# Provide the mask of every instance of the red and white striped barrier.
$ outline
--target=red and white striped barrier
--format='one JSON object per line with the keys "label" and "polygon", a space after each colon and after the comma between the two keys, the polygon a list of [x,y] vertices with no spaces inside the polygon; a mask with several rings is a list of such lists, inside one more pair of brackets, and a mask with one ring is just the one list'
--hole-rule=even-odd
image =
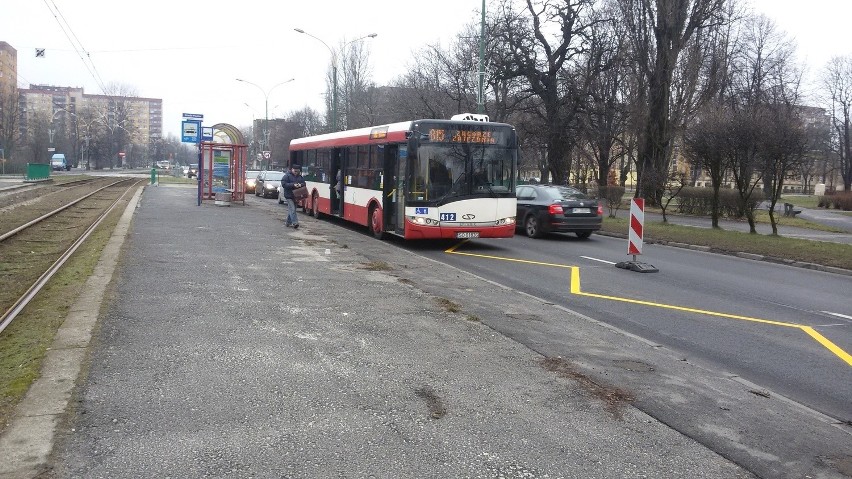
{"label": "red and white striped barrier", "polygon": [[635,198],[631,200],[629,232],[628,239],[628,255],[642,255],[644,216],[644,198]]}

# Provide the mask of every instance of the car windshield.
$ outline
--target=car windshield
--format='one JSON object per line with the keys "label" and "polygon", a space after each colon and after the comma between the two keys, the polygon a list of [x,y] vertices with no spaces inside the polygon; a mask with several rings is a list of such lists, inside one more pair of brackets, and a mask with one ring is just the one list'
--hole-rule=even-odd
{"label": "car windshield", "polygon": [[277,180],[281,180],[284,176],[283,172],[267,171],[264,177],[264,180],[270,180],[272,181]]}
{"label": "car windshield", "polygon": [[589,197],[580,191],[570,187],[560,186],[548,186],[542,188],[552,200],[569,200],[586,199]]}
{"label": "car windshield", "polygon": [[252,170],[247,170],[245,173],[245,178],[248,179],[256,179],[256,178],[260,173],[260,171]]}

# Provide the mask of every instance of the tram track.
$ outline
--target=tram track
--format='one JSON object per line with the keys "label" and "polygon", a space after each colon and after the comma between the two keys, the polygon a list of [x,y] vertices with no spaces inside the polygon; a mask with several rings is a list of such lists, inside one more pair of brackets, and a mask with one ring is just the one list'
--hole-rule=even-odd
{"label": "tram track", "polygon": [[98,185],[93,191],[77,192],[74,198],[66,198],[52,210],[43,213],[43,205],[21,207],[21,216],[30,217],[40,213],[37,217],[11,228],[6,224],[0,230],[0,310],[4,312],[0,319],[0,333],[4,330],[61,268],[73,254],[119,204],[123,203],[142,181],[137,179],[122,179]]}
{"label": "tram track", "polygon": [[85,177],[61,182],[46,182],[24,183],[7,188],[0,189],[0,213],[2,213],[33,202],[41,201],[52,195],[60,194],[79,187],[85,187],[91,184],[96,184],[104,180],[96,177]]}

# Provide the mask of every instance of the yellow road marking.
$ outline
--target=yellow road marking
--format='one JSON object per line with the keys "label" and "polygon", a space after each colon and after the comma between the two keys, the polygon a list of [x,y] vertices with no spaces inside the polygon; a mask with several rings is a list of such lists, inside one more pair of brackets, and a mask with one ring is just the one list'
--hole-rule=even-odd
{"label": "yellow road marking", "polygon": [[710,311],[686,307],[665,304],[626,298],[589,293],[582,292],[580,288],[580,282],[579,267],[573,266],[571,276],[571,290],[572,294],[598,298],[662,308],[720,317],[754,322],[794,328],[802,326],[798,324],[782,322],[761,319],[725,313],[721,313]]}
{"label": "yellow road marking", "polygon": [[839,347],[837,346],[811,327],[802,325],[800,328],[830,351],[842,359],[852,367],[852,356]]}
{"label": "yellow road marking", "polygon": [[455,251],[468,241],[466,240],[446,250],[445,253],[505,261],[545,266],[571,269],[570,293],[576,295],[608,300],[661,308],[712,316],[799,329],[805,332],[824,347],[852,367],[852,355],[840,348],[811,327],[801,324],[767,320],[763,319],[686,307],[599,294],[581,292],[579,266],[543,262]]}

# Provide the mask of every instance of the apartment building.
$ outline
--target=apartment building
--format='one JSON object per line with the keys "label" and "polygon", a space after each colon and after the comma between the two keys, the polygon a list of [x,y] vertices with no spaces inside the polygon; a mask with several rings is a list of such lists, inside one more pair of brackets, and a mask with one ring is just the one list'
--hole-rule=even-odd
{"label": "apartment building", "polygon": [[146,145],[162,137],[162,99],[109,95],[86,94],[82,88],[42,85],[31,85],[26,89],[18,89],[22,131],[27,131],[30,120],[37,116],[50,119],[52,123],[71,130],[78,119],[94,121],[109,128],[121,128],[128,132],[133,144]]}
{"label": "apartment building", "polygon": [[8,94],[13,92],[17,85],[17,50],[4,41],[0,41],[0,92]]}

